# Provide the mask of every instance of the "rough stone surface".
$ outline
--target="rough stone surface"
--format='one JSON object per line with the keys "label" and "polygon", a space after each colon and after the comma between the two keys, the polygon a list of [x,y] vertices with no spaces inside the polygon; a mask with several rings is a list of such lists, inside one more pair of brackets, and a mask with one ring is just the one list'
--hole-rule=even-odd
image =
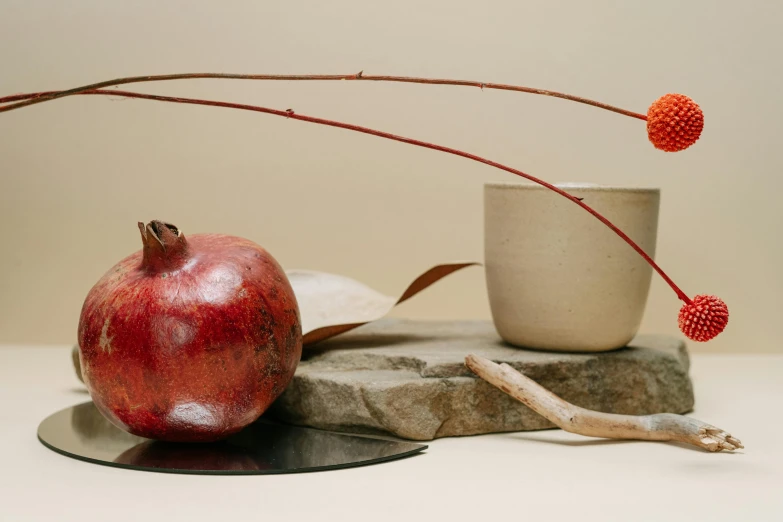
{"label": "rough stone surface", "polygon": [[292,382],[270,410],[270,416],[296,424],[341,431],[382,434],[417,440],[429,440],[440,437],[552,428],[552,424],[520,403],[472,374],[464,365],[464,357],[471,353],[509,364],[568,401],[589,409],[620,414],[685,413],[692,409],[694,401],[692,385],[688,375],[689,361],[684,341],[665,336],[638,336],[625,348],[612,352],[583,354],[524,350],[506,345],[498,337],[490,321],[427,322],[386,319],[371,324],[307,350]]}

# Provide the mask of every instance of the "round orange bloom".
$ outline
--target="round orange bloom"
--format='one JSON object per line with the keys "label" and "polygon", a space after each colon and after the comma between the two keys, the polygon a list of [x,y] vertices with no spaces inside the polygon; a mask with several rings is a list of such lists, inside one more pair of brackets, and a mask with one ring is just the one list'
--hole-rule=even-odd
{"label": "round orange bloom", "polygon": [[699,139],[704,123],[703,113],[699,106],[690,98],[681,94],[666,94],[654,102],[647,111],[647,129],[649,139],[657,149],[672,152],[683,150],[694,144]]}
{"label": "round orange bloom", "polygon": [[689,339],[699,342],[709,341],[723,331],[728,322],[729,314],[727,304],[715,295],[697,295],[690,304],[683,305],[679,313],[679,326],[681,330]]}

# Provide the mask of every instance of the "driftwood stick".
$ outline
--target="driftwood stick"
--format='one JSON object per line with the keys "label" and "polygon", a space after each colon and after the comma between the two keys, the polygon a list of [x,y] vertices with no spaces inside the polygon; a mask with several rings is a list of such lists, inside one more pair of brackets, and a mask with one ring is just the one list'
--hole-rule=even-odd
{"label": "driftwood stick", "polygon": [[731,451],[744,447],[740,441],[724,431],[698,420],[680,415],[666,413],[642,416],[612,414],[599,412],[582,408],[565,401],[551,392],[506,364],[497,364],[485,358],[472,354],[467,356],[465,361],[468,368],[481,378],[518,400],[565,431],[587,436],[620,439],[632,439],[658,441],[677,441],[694,445],[712,452],[724,450]]}

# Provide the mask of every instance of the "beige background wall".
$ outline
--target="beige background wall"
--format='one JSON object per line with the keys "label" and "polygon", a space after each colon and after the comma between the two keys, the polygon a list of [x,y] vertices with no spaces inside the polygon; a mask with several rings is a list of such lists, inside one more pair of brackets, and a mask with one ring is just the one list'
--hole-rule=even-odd
{"label": "beige background wall", "polygon": [[[464,0],[329,1],[45,1],[3,0],[0,9],[0,94],[63,88],[117,76],[179,72],[352,73],[418,75],[513,83],[566,91],[642,112],[660,95],[673,91],[691,95],[706,111],[706,128],[700,143],[682,154],[664,154],[648,144],[643,122],[577,104],[535,96],[461,88],[359,83],[262,83],[218,81],[137,85],[135,90],[252,103],[351,122],[461,148],[512,165],[549,180],[662,187],[662,201],[657,260],[688,293],[717,293],[729,303],[732,315],[728,331],[717,340],[693,349],[729,352],[781,351],[781,233],[783,186],[781,179],[783,120],[780,22],[783,4],[771,1],[566,1],[556,2]],[[217,109],[81,96],[0,115],[0,343],[73,343],[82,299],[92,284],[117,260],[140,247],[136,221],[160,218],[178,224],[186,233],[212,231],[247,236],[268,248],[284,265],[349,274],[384,292],[395,293],[422,269],[443,260],[482,259],[482,183],[513,180],[512,176],[465,160],[357,134],[274,117]],[[482,271],[475,269],[453,276],[400,308],[396,314],[424,318],[489,318]],[[655,278],[642,330],[676,334],[677,299],[661,279]]]}

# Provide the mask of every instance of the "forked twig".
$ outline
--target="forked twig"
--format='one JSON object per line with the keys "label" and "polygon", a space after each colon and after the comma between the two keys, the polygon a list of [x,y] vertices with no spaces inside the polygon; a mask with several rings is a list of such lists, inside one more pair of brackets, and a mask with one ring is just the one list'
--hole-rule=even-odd
{"label": "forked twig", "polygon": [[741,441],[720,429],[693,418],[667,413],[642,416],[612,414],[599,412],[582,408],[567,402],[506,364],[497,364],[485,358],[471,354],[465,358],[466,366],[478,376],[521,402],[565,431],[587,436],[618,439],[632,439],[658,441],[676,441],[690,444],[714,452],[724,450],[731,451],[744,448]]}

